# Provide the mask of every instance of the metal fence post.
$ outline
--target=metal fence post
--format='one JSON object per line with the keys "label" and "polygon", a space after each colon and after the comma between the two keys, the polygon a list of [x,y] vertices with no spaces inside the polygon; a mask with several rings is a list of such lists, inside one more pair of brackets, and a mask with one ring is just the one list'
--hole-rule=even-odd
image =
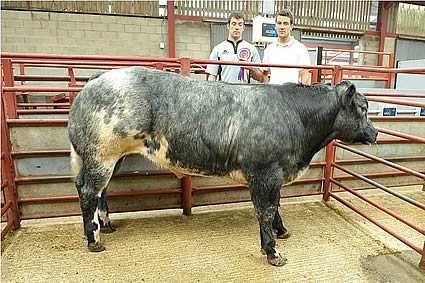
{"label": "metal fence post", "polygon": [[420,268],[424,270],[425,270],[425,243],[424,241],[424,246],[422,252],[421,259],[419,265]]}
{"label": "metal fence post", "polygon": [[4,194],[5,202],[10,201],[11,205],[7,213],[7,221],[13,222],[12,229],[18,229],[20,226],[20,219],[17,198],[16,186],[14,176],[14,168],[12,160],[11,151],[10,137],[9,133],[9,129],[7,125],[4,100],[2,96],[1,103],[1,166],[2,183],[5,182]]}
{"label": "metal fence post", "polygon": [[185,175],[181,180],[182,184],[182,198],[183,214],[186,215],[191,215],[192,203],[192,181],[191,176],[189,176]]}
{"label": "metal fence post", "polygon": [[342,77],[342,67],[338,65],[335,65],[334,68],[332,78],[332,85],[335,85],[341,81]]}
{"label": "metal fence post", "polygon": [[[323,63],[323,48],[324,47],[320,46],[318,47],[317,48],[317,59],[316,64],[318,65],[322,65]],[[319,82],[319,84],[322,80],[322,69],[320,68],[318,69],[317,70],[317,77],[315,82]],[[313,78],[312,81],[313,83]]]}
{"label": "metal fence post", "polygon": [[[70,78],[70,82],[68,84],[69,87],[74,87],[78,86],[75,76],[74,71],[72,67],[69,67],[68,70],[68,74]],[[69,92],[69,102],[71,106],[75,98],[78,94],[77,92]]]}
{"label": "metal fence post", "polygon": [[182,58],[179,60],[181,65],[180,74],[187,76],[190,76],[191,64],[191,59],[189,58]]}
{"label": "metal fence post", "polygon": [[[185,175],[182,179],[182,198],[183,214],[186,215],[191,215],[192,201],[192,181],[191,176],[189,176]],[[186,76],[190,76],[191,60],[190,58],[181,58],[180,61],[181,66],[180,73],[181,74]]]}
{"label": "metal fence post", "polygon": [[[2,92],[2,96],[3,98],[2,103],[4,103],[4,110],[6,113],[6,118],[11,119],[17,118],[16,105],[16,92]],[[1,61],[3,72],[3,86],[10,87],[11,87],[15,86],[14,81],[14,76],[13,65],[11,61],[11,59],[1,59]]]}
{"label": "metal fence post", "polygon": [[332,185],[330,179],[333,178],[334,169],[332,165],[333,162],[335,162],[336,148],[335,144],[335,140],[334,140],[326,146],[326,151],[325,160],[326,164],[325,166],[324,177],[325,179],[323,185],[323,200],[325,201],[329,201],[330,195],[330,193],[332,189]]}
{"label": "metal fence post", "polygon": [[[392,82],[394,77],[395,77],[394,73],[390,72],[389,72],[387,76],[386,87],[386,88],[391,89],[392,87]],[[390,53],[389,56],[388,68],[394,68],[394,53]]]}
{"label": "metal fence post", "polygon": [[[324,177],[325,179],[323,185],[323,200],[325,201],[329,201],[331,189],[332,189],[332,185],[330,179],[334,177],[333,176],[334,169],[332,165],[332,164],[335,160],[335,155],[336,151],[335,140],[334,140],[326,146],[326,149],[325,160],[326,164],[324,173]],[[337,65],[334,65],[335,69],[333,70],[332,81],[332,85],[335,85],[341,81],[342,75],[342,70],[341,66]]]}

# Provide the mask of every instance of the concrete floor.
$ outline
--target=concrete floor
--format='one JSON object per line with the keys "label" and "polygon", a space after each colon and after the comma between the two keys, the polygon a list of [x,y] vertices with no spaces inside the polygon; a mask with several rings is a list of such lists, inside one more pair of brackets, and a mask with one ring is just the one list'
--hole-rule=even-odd
{"label": "concrete floor", "polygon": [[[81,217],[74,217],[23,222],[22,228],[7,237],[2,244],[2,282],[257,282],[425,282],[425,273],[417,267],[420,255],[333,199],[327,205],[315,197],[282,200],[281,213],[293,236],[286,240],[278,240],[278,249],[289,258],[284,267],[272,267],[260,253],[258,227],[251,203],[214,206],[194,209],[194,215],[189,217],[181,216],[181,210],[176,210],[115,214],[111,217],[117,230],[114,234],[102,234],[102,241],[107,249],[101,253],[88,253],[82,234]],[[344,194],[346,199],[401,234],[420,247],[424,245],[424,236],[359,200]],[[424,228],[425,224],[425,212],[409,204],[403,204],[396,198],[383,193],[367,192],[368,196]],[[404,194],[425,204],[425,194],[420,187],[399,190]]]}

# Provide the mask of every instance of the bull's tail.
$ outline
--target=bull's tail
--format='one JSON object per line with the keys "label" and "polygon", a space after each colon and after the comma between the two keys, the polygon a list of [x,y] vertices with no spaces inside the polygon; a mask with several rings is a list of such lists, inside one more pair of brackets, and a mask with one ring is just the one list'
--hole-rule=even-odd
{"label": "bull's tail", "polygon": [[71,151],[70,155],[71,161],[71,167],[72,173],[74,177],[78,175],[80,171],[81,167],[81,160],[80,156],[76,153],[73,146],[71,144]]}

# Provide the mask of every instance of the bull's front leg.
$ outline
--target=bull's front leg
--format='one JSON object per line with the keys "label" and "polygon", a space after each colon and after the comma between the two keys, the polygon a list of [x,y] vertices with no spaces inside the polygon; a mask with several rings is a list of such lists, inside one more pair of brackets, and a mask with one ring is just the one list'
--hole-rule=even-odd
{"label": "bull's front leg", "polygon": [[277,266],[282,266],[286,263],[287,259],[281,256],[280,252],[275,248],[275,240],[272,231],[272,226],[279,203],[280,189],[282,181],[282,169],[275,167],[269,167],[271,168],[252,169],[246,173],[247,180],[248,180],[252,198],[260,228],[261,248],[262,253],[267,255],[267,259],[270,264]]}

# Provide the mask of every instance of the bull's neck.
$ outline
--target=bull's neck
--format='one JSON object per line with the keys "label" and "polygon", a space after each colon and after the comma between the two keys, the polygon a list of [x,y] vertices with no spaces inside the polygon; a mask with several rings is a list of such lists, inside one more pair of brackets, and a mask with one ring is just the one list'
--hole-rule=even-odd
{"label": "bull's neck", "polygon": [[309,106],[307,111],[303,111],[300,115],[306,130],[303,137],[307,142],[303,143],[305,146],[303,159],[306,163],[310,162],[314,155],[332,141],[336,137],[336,133],[333,129],[334,123],[340,109],[340,103],[336,97],[327,96],[322,98],[321,102],[314,99]]}

